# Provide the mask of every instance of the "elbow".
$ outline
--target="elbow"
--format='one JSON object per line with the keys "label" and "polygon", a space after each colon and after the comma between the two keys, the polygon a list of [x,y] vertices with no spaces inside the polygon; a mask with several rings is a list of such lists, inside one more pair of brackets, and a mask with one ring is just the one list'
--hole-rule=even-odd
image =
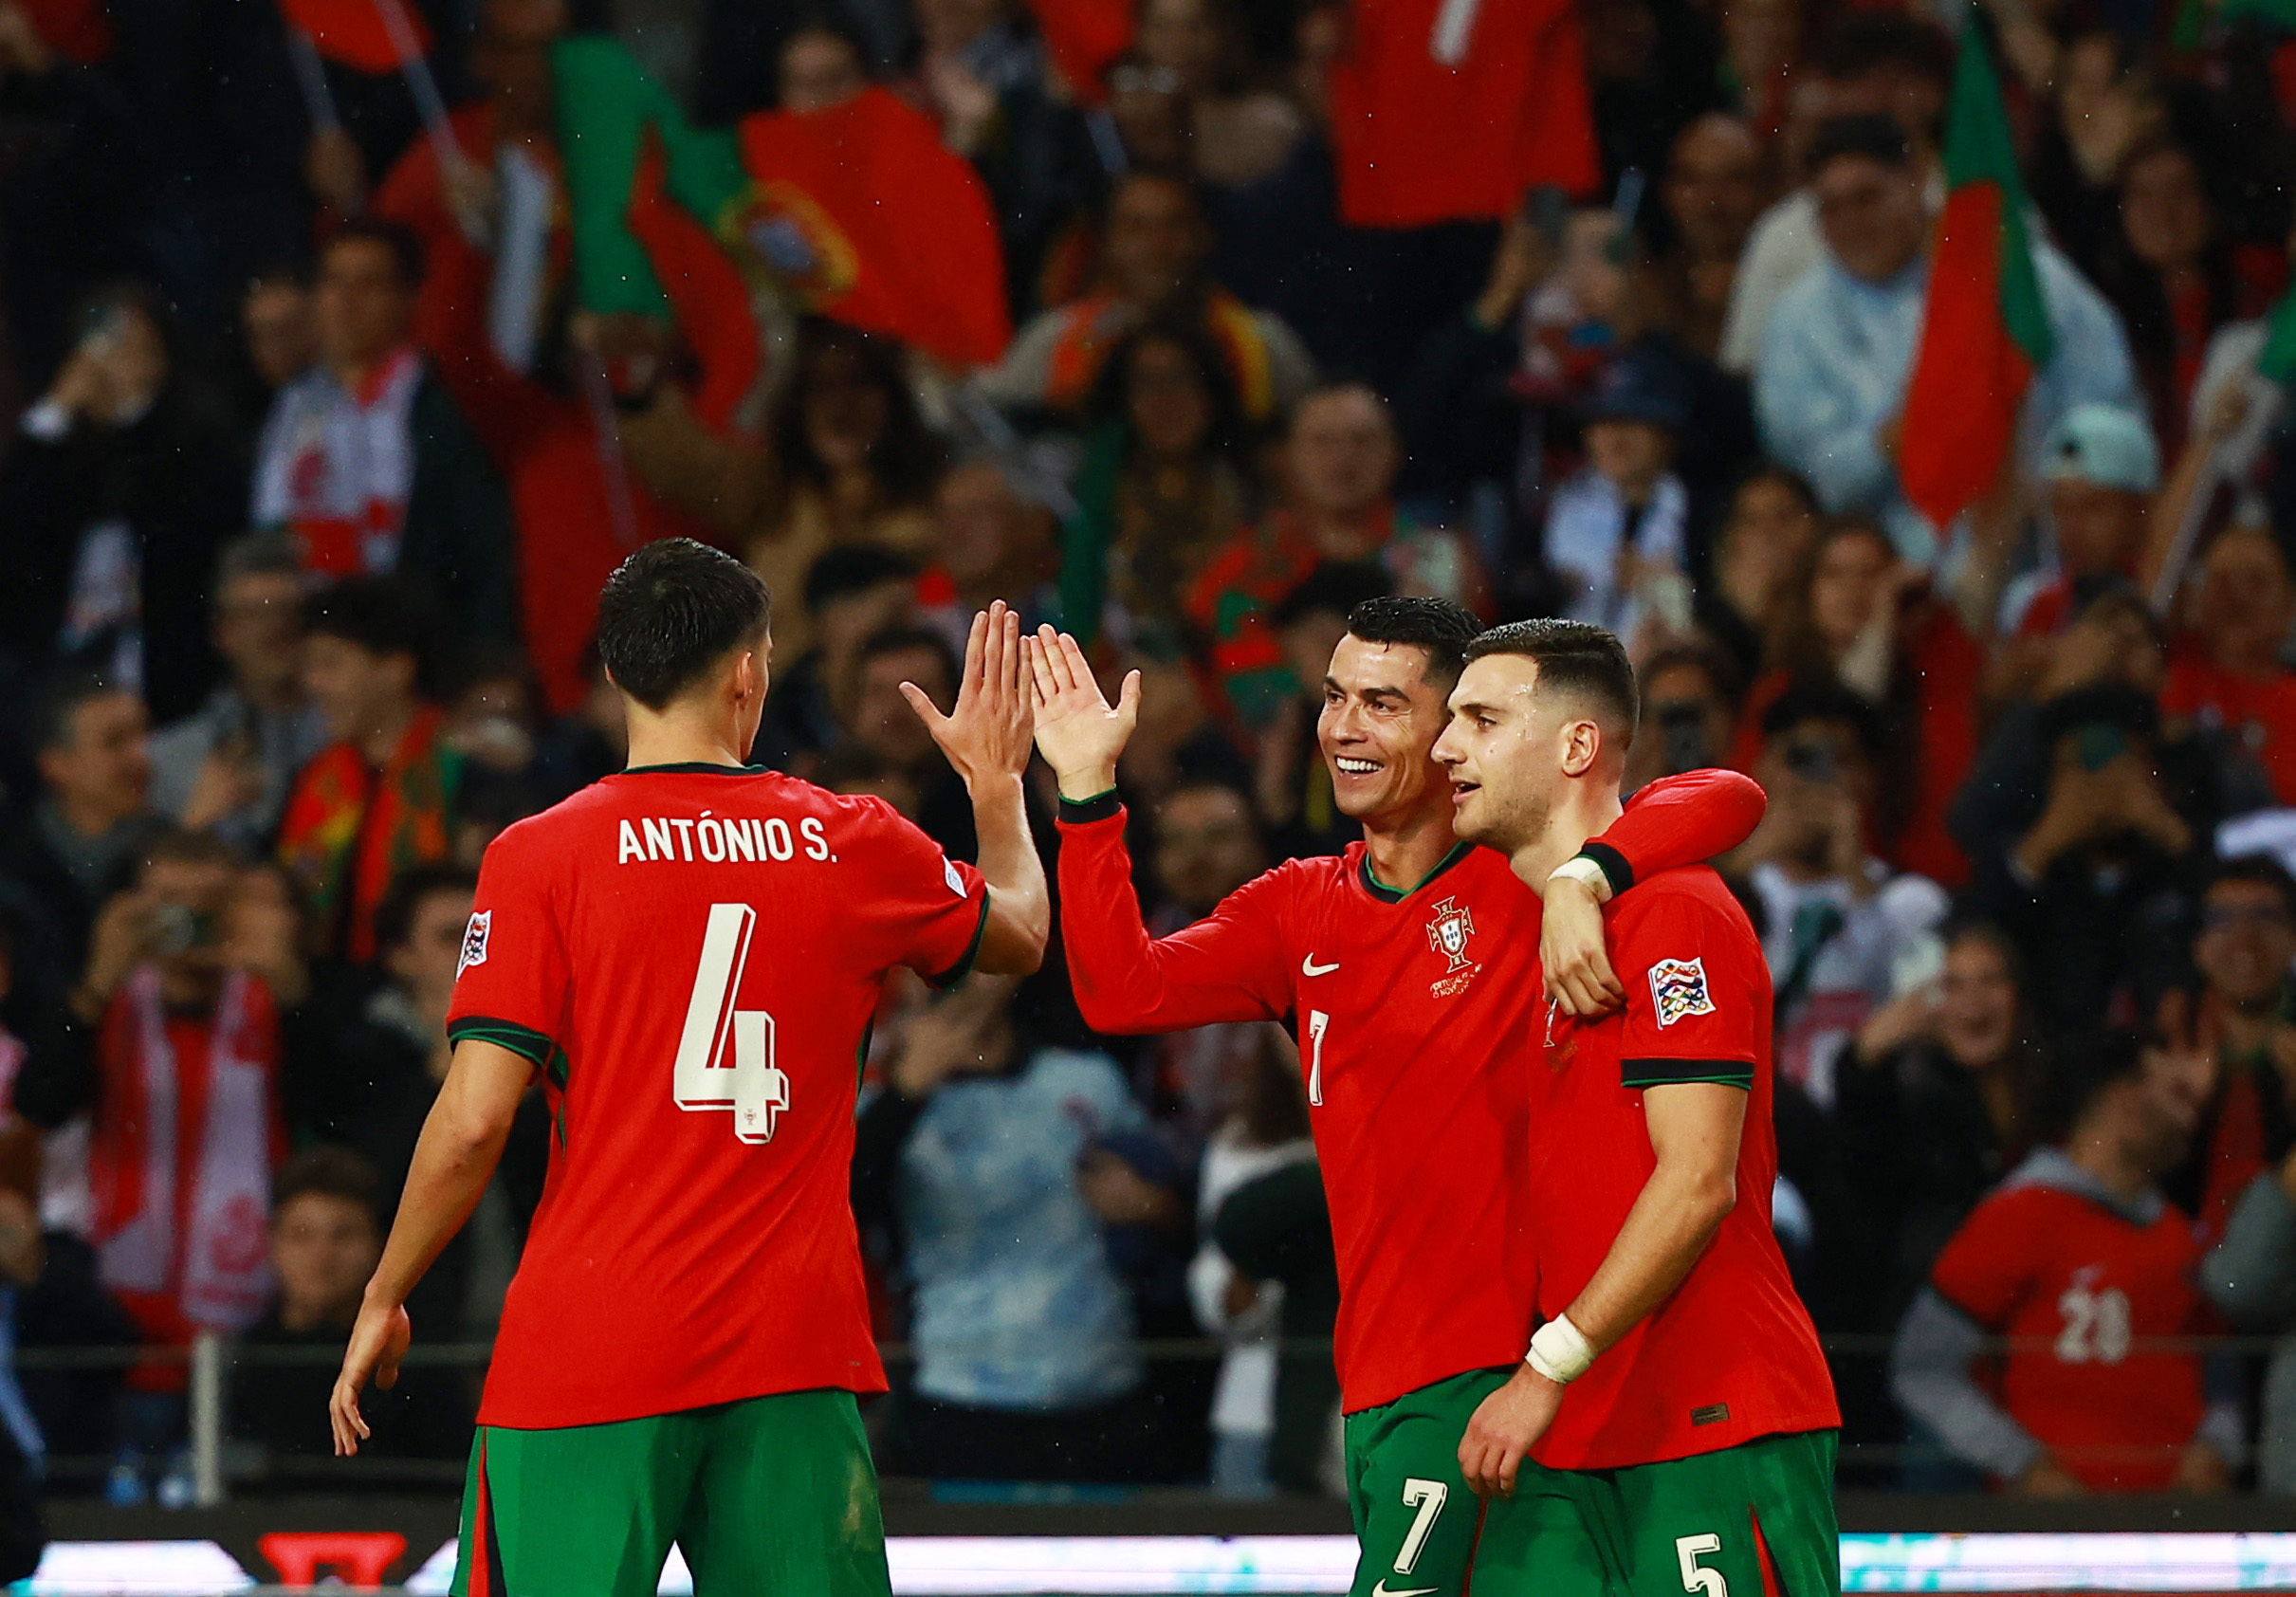
{"label": "elbow", "polygon": [[1736,1205],[1737,1195],[1735,1168],[1717,1166],[1699,1173],[1692,1183],[1685,1207],[1698,1225],[1699,1238],[1710,1239]]}

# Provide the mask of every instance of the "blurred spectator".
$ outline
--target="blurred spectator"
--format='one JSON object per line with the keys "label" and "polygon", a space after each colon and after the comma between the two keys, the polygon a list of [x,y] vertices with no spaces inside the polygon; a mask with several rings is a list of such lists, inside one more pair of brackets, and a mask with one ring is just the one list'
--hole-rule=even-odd
{"label": "blurred spectator", "polygon": [[2159,698],[2163,714],[2222,728],[2241,752],[2262,766],[2281,805],[2296,804],[2296,676],[2282,663],[2281,652],[2296,616],[2296,585],[2291,582],[2287,558],[2274,535],[2261,529],[2232,528],[2218,537],[2200,559],[2190,629],[2175,637],[2170,652],[2168,679]]}
{"label": "blurred spectator", "polygon": [[1932,596],[1929,578],[1917,567],[1894,557],[1883,534],[1869,521],[1847,518],[1823,532],[1796,572],[1773,621],[1768,669],[1749,691],[1733,764],[1750,770],[1758,757],[1769,707],[1798,685],[1826,684],[1846,688],[1871,707],[1878,721],[1872,752],[1879,762],[1873,838],[1892,862],[1956,888],[1967,878],[1969,865],[1946,825],[1947,809],[1975,761],[1975,706],[1983,658],[1953,607]]}
{"label": "blurred spectator", "polygon": [[294,546],[284,538],[258,534],[226,544],[215,569],[211,635],[228,675],[196,711],[154,734],[150,741],[153,806],[161,816],[193,830],[215,830],[246,852],[257,851],[277,824],[291,780],[326,742],[321,717],[304,693],[302,655],[303,575]]}
{"label": "blurred spectator", "polygon": [[2163,1177],[2168,1197],[2194,1219],[2204,1240],[2222,1237],[2235,1204],[2253,1179],[2280,1161],[2296,1138],[2296,1029],[2291,1029],[2291,964],[2296,963],[2296,881],[2268,855],[2248,855],[2217,864],[2200,896],[2191,961],[2202,985],[2189,1000],[2181,993],[2162,1001],[2162,1017],[2196,1052],[2213,1053],[2218,1066],[2216,1091],[2200,1113],[2188,1160]]}
{"label": "blurred spectator", "polygon": [[[2066,1496],[2091,1491],[2224,1491],[2246,1453],[2238,1404],[2202,1352],[2149,1345],[2213,1330],[2216,1322],[2195,1281],[2201,1256],[2188,1219],[2161,1197],[2157,1177],[2181,1154],[2191,1111],[2161,1080],[2153,1055],[2123,1035],[2099,1039],[2057,1061],[2064,1144],[2032,1153],[1949,1241],[1899,1333],[1892,1372],[1900,1403],[1934,1428],[1952,1455],[2025,1496]],[[1988,1338],[2009,1337],[2006,1354],[1989,1349]]]}
{"label": "blurred spectator", "polygon": [[1817,504],[1806,482],[1781,468],[1767,465],[1756,468],[1732,492],[1726,516],[1711,546],[1713,581],[1701,585],[1693,601],[1696,626],[1731,655],[1740,681],[1751,682],[1761,670],[1771,637],[1779,629],[1798,576],[1813,550],[1821,527]]}
{"label": "blurred spectator", "polygon": [[0,482],[0,634],[7,654],[35,672],[53,661],[100,671],[145,696],[156,717],[169,720],[194,707],[214,674],[205,615],[209,577],[218,545],[241,523],[246,461],[216,395],[203,391],[187,366],[161,303],[148,288],[127,283],[90,298],[77,319],[80,340],[43,398],[26,413]]}
{"label": "blurred spectator", "polygon": [[2119,171],[2120,233],[2100,267],[2098,279],[2122,320],[2151,414],[2159,422],[2165,452],[2174,455],[2183,444],[2188,409],[2210,340],[2219,326],[2260,314],[2276,297],[2286,272],[2275,249],[2264,252],[2262,275],[2251,251],[2237,250],[2225,237],[2195,151],[2170,138],[2157,138],[2141,143],[2123,158]]}
{"label": "blurred spectator", "polygon": [[[1899,123],[1884,116],[1837,117],[1820,129],[1807,161],[1827,252],[1823,264],[1780,295],[1753,374],[1764,440],[1775,457],[1808,476],[1828,510],[1861,510],[1880,517],[1901,556],[1925,566],[1938,560],[1945,537],[1904,500],[1896,477],[1899,427],[1921,323],[1930,223],[1920,174]],[[2030,468],[2039,439],[2058,416],[2085,400],[2140,407],[2122,333],[2109,306],[2050,246],[2036,238],[2033,250],[2056,346],[2050,361],[2037,373],[2026,402],[2023,461]]]}
{"label": "blurred spectator", "polygon": [[1082,410],[1121,341],[1150,319],[1190,328],[1219,355],[1244,418],[1256,424],[1268,422],[1294,405],[1314,381],[1313,363],[1294,332],[1270,313],[1250,310],[1206,279],[1212,239],[1199,198],[1183,178],[1138,171],[1120,181],[1109,197],[1102,241],[1103,291],[1041,315],[1021,327],[1001,362],[981,380],[990,400],[1006,410],[1044,410],[1071,416]]}
{"label": "blurred spectator", "polygon": [[1378,561],[1393,576],[1396,591],[1478,604],[1482,588],[1473,551],[1458,534],[1422,524],[1396,505],[1391,493],[1402,457],[1387,404],[1365,384],[1344,383],[1319,388],[1295,409],[1282,451],[1283,502],[1213,555],[1187,597],[1190,619],[1203,637],[1230,707],[1247,729],[1262,730],[1309,680],[1319,683],[1324,654],[1313,679],[1300,679],[1292,668],[1268,616],[1320,563]]}
{"label": "blurred spectator", "polygon": [[1859,10],[1838,17],[1822,42],[1812,72],[1794,84],[1777,148],[1789,179],[1804,180],[1761,214],[1747,240],[1733,283],[1718,360],[1727,371],[1749,375],[1756,365],[1770,323],[1784,291],[1823,264],[1826,254],[1819,202],[1810,183],[1810,152],[1818,131],[1830,119],[1853,116],[1887,118],[1896,123],[1909,151],[1926,208],[1935,212],[1944,200],[1938,152],[1942,116],[1954,69],[1954,46],[1935,24],[1916,16],[1879,10]]}
{"label": "blurred spectator", "polygon": [[1874,761],[1876,718],[1863,701],[1840,687],[1813,686],[1789,690],[1769,707],[1761,725],[1769,742],[1754,772],[1772,798],[1760,825],[1730,862],[1745,875],[1759,909],[1775,996],[1777,1069],[1826,1109],[1833,1105],[1840,1055],[1878,1006],[1934,971],[1935,932],[1947,909],[1945,892],[1922,876],[1895,873],[1866,849],[1878,776]]}
{"label": "blurred spectator", "polygon": [[1211,1414],[1214,1445],[1210,1485],[1222,1496],[1259,1496],[1274,1488],[1268,1459],[1274,1429],[1283,1287],[1278,1281],[1257,1281],[1240,1274],[1210,1236],[1222,1204],[1239,1187],[1275,1171],[1315,1162],[1295,1048],[1277,1027],[1262,1023],[1250,1027],[1254,1046],[1242,1054],[1226,1090],[1232,1103],[1206,1144],[1198,1187],[1199,1231],[1204,1234],[1188,1276],[1198,1320],[1225,1343]]}
{"label": "blurred spectator", "polygon": [[[1159,906],[1149,919],[1152,936],[1177,930],[1209,915],[1221,899],[1272,864],[1249,798],[1241,789],[1214,779],[1184,776],[1155,808],[1152,869]],[[1141,1097],[1187,1148],[1201,1147],[1234,1109],[1238,1084],[1266,1040],[1250,1026],[1220,1024],[1151,1037],[1142,1042]]]}
{"label": "blurred spectator", "polygon": [[1278,1355],[1273,1396],[1273,1424],[1267,1455],[1269,1477],[1287,1492],[1341,1496],[1338,1382],[1327,1346],[1335,1328],[1339,1293],[1328,1204],[1319,1170],[1312,1161],[1288,1161],[1238,1184],[1221,1204],[1210,1226],[1213,1239],[1239,1277],[1281,1289],[1277,1333],[1290,1349]]}
{"label": "blurred spectator", "polygon": [[305,613],[304,682],[332,742],[298,774],[286,801],[278,841],[279,857],[295,874],[312,914],[312,951],[320,957],[363,963],[375,955],[374,914],[397,874],[449,856],[463,762],[442,741],[444,713],[425,693],[432,632],[421,597],[386,578],[346,580],[314,597]]}
{"label": "blurred spectator", "polygon": [[[261,1449],[260,1484],[275,1490],[313,1484],[315,1476],[339,1488],[351,1482],[333,1479],[331,1440],[311,1417],[324,1410],[336,1377],[333,1363],[312,1355],[333,1350],[345,1339],[380,1255],[383,1240],[376,1172],[363,1159],[344,1149],[319,1146],[300,1153],[279,1171],[271,1208],[268,1253],[276,1289],[271,1304],[243,1338],[230,1408],[231,1436]],[[467,1453],[472,1412],[452,1369],[414,1365],[360,1411],[374,1434],[361,1444],[360,1458],[457,1459]]]}
{"label": "blurred spectator", "polygon": [[[870,83],[865,43],[844,30],[838,18],[824,16],[801,18],[773,53],[778,92],[772,102],[774,108],[796,112],[828,109],[858,96]],[[744,109],[764,109],[762,103]]]}
{"label": "blurred spectator", "polygon": [[[281,1058],[278,999],[266,977],[236,963],[228,937],[240,866],[227,843],[179,830],[159,835],[144,852],[138,883],[105,904],[73,1007],[95,1029],[92,1046],[29,1059],[17,1096],[51,1125],[85,1110],[94,1116],[90,1161],[100,1277],[136,1318],[149,1345],[182,1349],[198,1329],[242,1330],[261,1313],[267,1287],[263,1240],[271,1169],[285,1148],[279,1095]],[[182,1365],[160,1363],[131,1370],[119,1493],[133,1497],[156,1484],[166,1498],[184,1492]]]}
{"label": "blurred spectator", "polygon": [[[1737,266],[1766,194],[1762,145],[1744,119],[1711,111],[1690,121],[1673,140],[1659,193],[1670,239],[1646,266],[1654,321],[1684,347],[1708,361],[1717,357]],[[1735,42],[1751,17],[1792,10],[1792,0],[1741,0],[1724,9],[1725,35]]]}
{"label": "blurred spectator", "polygon": [[1846,1049],[1836,1075],[1835,1121],[1842,1166],[1850,1173],[1863,1257],[1874,1276],[1872,1303],[1859,1316],[1860,1325],[1885,1331],[1899,1324],[1942,1248],[1984,1195],[2014,1169],[2045,1134],[2048,1063],[2023,987],[2022,959],[2005,934],[1984,922],[1964,922],[1945,931],[1941,970],[1876,1009]]}
{"label": "blurred spectator", "polygon": [[2067,256],[2085,272],[2100,273],[2121,246],[2122,220],[2118,180],[2132,151],[2159,135],[2167,111],[2139,46],[2108,28],[2093,25],[2076,30],[2057,55],[2046,117],[2029,162],[2028,190]]}
{"label": "blurred spectator", "polygon": [[1626,786],[1630,792],[1659,778],[1723,764],[1736,723],[1736,684],[1731,661],[1717,651],[1698,643],[1664,650],[1644,660],[1638,670],[1642,712],[1637,737],[1627,752]]}
{"label": "blurred spectator", "polygon": [[2022,638],[2046,637],[2061,632],[2104,588],[2135,579],[2144,545],[2150,500],[2160,487],[2159,453],[2143,415],[2113,406],[2083,403],[2060,417],[2042,446],[2040,471],[2046,486],[2055,554],[2054,569],[2036,573],[2004,603],[2005,623]]}
{"label": "blurred spectator", "polygon": [[1019,612],[1025,631],[1049,617],[1058,598],[1051,580],[1056,571],[1056,523],[1045,485],[1029,464],[984,453],[959,463],[944,474],[933,494],[935,562],[920,583],[927,619],[946,631],[952,647],[961,648],[973,616],[1002,597]]}
{"label": "blurred spectator", "polygon": [[259,526],[285,528],[299,541],[306,569],[332,577],[395,573],[426,589],[460,632],[479,635],[515,635],[515,560],[504,488],[469,424],[411,342],[414,300],[422,273],[419,245],[402,226],[355,221],[336,231],[321,258],[314,305],[321,363],[282,390],[265,427],[255,478],[252,517]]}
{"label": "blurred spectator", "polygon": [[[781,486],[746,556],[777,597],[799,594],[817,560],[828,550],[858,543],[878,544],[919,561],[930,554],[933,533],[928,508],[937,447],[925,428],[901,369],[898,348],[887,340],[817,318],[801,323],[793,379],[777,401],[767,441]],[[775,615],[776,642],[788,658],[802,653],[811,641],[806,611],[782,603]]]}
{"label": "blurred spectator", "polygon": [[852,744],[872,756],[905,780],[908,789],[917,795],[917,810],[909,817],[951,854],[970,859],[976,841],[965,786],[941,756],[925,726],[899,690],[903,683],[914,684],[946,713],[955,705],[959,682],[959,658],[935,631],[912,625],[889,629],[865,639],[855,655],[846,731]]}
{"label": "blurred spectator", "polygon": [[1110,624],[1119,638],[1175,651],[1186,636],[1185,598],[1218,551],[1253,512],[1244,457],[1244,419],[1226,365],[1213,342],[1186,323],[1156,321],[1125,335],[1101,370],[1094,404],[1097,425],[1077,486],[1077,513],[1068,528],[1060,565],[1063,624],[1084,637]]}
{"label": "blurred spectator", "polygon": [[2028,730],[2039,798],[2020,805],[1999,843],[1979,854],[1970,893],[1971,907],[2004,926],[2031,958],[2035,1004],[2050,1026],[2074,1032],[2102,1023],[2117,1004],[2142,1003],[2159,990],[2162,944],[2184,909],[2182,862],[2198,838],[2194,826],[2177,808],[2162,779],[2158,719],[2154,701],[2140,688],[2112,680],[2060,692],[2039,707]]}
{"label": "blurred spectator", "polygon": [[1040,1048],[1016,1032],[1008,1005],[1012,983],[977,979],[908,1019],[886,1082],[860,1115],[854,1161],[855,1212],[897,1227],[911,1290],[911,1336],[918,1366],[899,1423],[898,1452],[907,1470],[945,1478],[1009,1480],[1140,1480],[1159,1473],[1158,1420],[1147,1403],[1126,1287],[1111,1260],[1107,1227],[1185,1225],[1179,1194],[1144,1177],[1135,1164],[1148,1121],[1105,1055]]}
{"label": "blurred spectator", "polygon": [[784,642],[780,613],[790,608],[786,595],[776,596],[775,645],[768,702],[753,758],[768,763],[802,765],[840,740],[853,718],[862,646],[879,633],[909,625],[916,619],[918,574],[907,558],[872,544],[858,544],[831,550],[813,562],[799,596],[803,613],[811,617],[811,647],[798,652]]}
{"label": "blurred spectator", "polygon": [[1562,615],[1610,629],[1635,649],[1645,626],[1654,625],[1662,635],[1683,633],[1690,625],[1690,588],[1684,573],[1688,499],[1682,481],[1670,470],[1678,439],[1690,419],[1687,399],[1667,369],[1642,351],[1629,351],[1604,371],[1581,411],[1587,467],[1554,489],[1544,531],[1544,556],[1562,591]]}
{"label": "blurred spectator", "polygon": [[29,740],[41,786],[38,796],[0,840],[0,875],[16,888],[42,928],[37,956],[71,978],[83,956],[98,906],[125,882],[153,829],[147,713],[138,696],[99,676],[74,672],[48,683],[33,707]]}
{"label": "blurred spectator", "polygon": [[312,291],[307,279],[291,269],[276,268],[258,273],[249,283],[240,301],[238,355],[252,384],[256,414],[266,413],[277,394],[320,358]]}

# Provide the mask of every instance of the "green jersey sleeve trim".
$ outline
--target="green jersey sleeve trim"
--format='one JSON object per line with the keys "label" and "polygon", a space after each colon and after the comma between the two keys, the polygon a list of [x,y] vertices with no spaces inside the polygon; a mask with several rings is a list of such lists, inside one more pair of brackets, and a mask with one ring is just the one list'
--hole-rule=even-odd
{"label": "green jersey sleeve trim", "polygon": [[1112,788],[1084,799],[1072,799],[1062,795],[1058,802],[1058,821],[1064,825],[1085,825],[1120,814],[1124,807],[1118,789]]}
{"label": "green jersey sleeve trim", "polygon": [[450,1044],[472,1039],[493,1044],[526,1058],[531,1064],[549,1074],[554,1083],[563,1089],[567,1074],[567,1055],[549,1036],[518,1023],[493,1018],[471,1016],[453,1020],[447,1029]]}
{"label": "green jersey sleeve trim", "polygon": [[1705,1083],[1724,1085],[1751,1090],[1754,1069],[1748,1061],[1681,1058],[1633,1058],[1622,1060],[1622,1086],[1637,1090],[1664,1085]]}
{"label": "green jersey sleeve trim", "polygon": [[969,973],[974,964],[984,937],[989,909],[989,895],[984,888],[978,922],[970,941],[957,963],[945,972],[926,978],[930,985],[944,989],[954,986]]}
{"label": "green jersey sleeve trim", "polygon": [[1632,867],[1620,851],[1598,840],[1591,840],[1583,846],[1577,857],[1585,858],[1596,864],[1608,882],[1614,898],[1624,894],[1633,887],[1635,879]]}

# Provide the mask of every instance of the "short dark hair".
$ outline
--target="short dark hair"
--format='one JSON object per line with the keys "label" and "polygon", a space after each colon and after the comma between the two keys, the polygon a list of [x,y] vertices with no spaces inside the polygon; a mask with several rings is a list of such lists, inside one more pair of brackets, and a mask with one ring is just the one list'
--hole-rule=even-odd
{"label": "short dark hair", "polygon": [[2228,882],[2247,883],[2267,887],[2277,893],[2292,921],[2296,921],[2296,878],[2272,855],[2261,854],[2248,854],[2228,858],[2217,864],[2210,874],[2202,892],[2203,898],[2218,885]]}
{"label": "short dark hair", "polygon": [[366,243],[379,246],[388,252],[401,285],[411,293],[420,288],[425,275],[425,249],[420,235],[406,224],[364,215],[345,221],[336,228],[321,246],[321,256],[348,244]]}
{"label": "short dark hair", "polygon": [[477,888],[476,872],[450,862],[411,868],[396,876],[376,909],[373,927],[377,947],[384,951],[403,946],[411,933],[416,912],[425,899],[441,893],[472,894]]}
{"label": "short dark hair", "polygon": [[943,634],[928,628],[913,625],[895,625],[871,634],[861,645],[856,656],[857,663],[891,654],[918,652],[930,652],[946,670],[949,687],[954,689],[962,684],[963,664]]}
{"label": "short dark hair", "polygon": [[658,711],[699,680],[726,655],[763,635],[770,622],[770,599],[763,580],[745,564],[720,550],[688,538],[670,538],[648,543],[627,557],[606,582],[599,599],[597,634],[599,656],[616,687],[640,704]]}
{"label": "short dark hair", "polygon": [[897,580],[913,580],[919,573],[915,563],[897,551],[877,544],[861,543],[833,547],[818,557],[808,569],[802,584],[801,597],[807,613],[814,614],[831,602]]}
{"label": "short dark hair", "polygon": [[260,530],[245,534],[227,542],[217,553],[212,583],[213,600],[220,604],[223,588],[241,578],[284,576],[300,578],[306,574],[294,541],[287,533],[275,530]]}
{"label": "short dark hair", "polygon": [[381,1184],[375,1166],[359,1153],[340,1146],[317,1145],[290,1157],[272,1182],[272,1211],[275,1219],[292,1201],[306,1196],[321,1196],[357,1203],[379,1230]]}
{"label": "short dark hair", "polygon": [[1634,670],[1624,645],[1614,633],[1597,625],[1563,618],[1544,617],[1508,623],[1482,633],[1467,645],[1464,655],[1468,663],[1500,653],[1527,657],[1537,663],[1536,689],[1553,688],[1589,698],[1623,729],[1622,747],[1631,743],[1639,722],[1639,695]]}
{"label": "short dark hair", "polygon": [[1360,606],[1391,596],[1394,586],[1393,577],[1380,562],[1368,561],[1326,561],[1318,563],[1276,604],[1269,615],[1270,623],[1279,630],[1310,615],[1322,613],[1350,618]]}
{"label": "short dark hair", "polygon": [[380,658],[403,653],[413,658],[421,671],[431,665],[436,635],[436,613],[425,593],[391,576],[349,578],[312,594],[304,602],[303,617],[306,633],[315,637],[330,637],[349,642]]}
{"label": "short dark hair", "polygon": [[1708,643],[1694,641],[1670,646],[1653,654],[1638,670],[1638,683],[1644,686],[1665,672],[1688,670],[1702,672],[1720,698],[1735,712],[1738,707],[1745,688],[1736,663],[1721,650]]}
{"label": "short dark hair", "polygon": [[1836,82],[1860,78],[1887,67],[1901,68],[1942,86],[1952,82],[1956,53],[1955,41],[1937,25],[1913,16],[1869,10],[1849,12],[1831,28],[1815,50],[1817,67],[1824,76]]}
{"label": "short dark hair", "polygon": [[84,670],[68,670],[51,676],[42,684],[34,698],[30,721],[31,749],[35,755],[61,748],[75,740],[77,712],[93,701],[131,691],[127,688],[100,672]]}
{"label": "short dark hair", "polygon": [[2041,1130],[2048,1139],[2061,1141],[2069,1137],[2103,1094],[2120,1084],[2142,1076],[2144,1050],[2151,1039],[2136,1032],[2124,1029],[2095,1032],[2068,1039],[2052,1049],[2046,1082]]}
{"label": "short dark hair", "polygon": [[1803,161],[1805,175],[1812,179],[1834,159],[1852,157],[1867,159],[1893,170],[1909,170],[1912,160],[1911,147],[1901,126],[1891,117],[1878,113],[1859,113],[1829,118],[1818,124]]}
{"label": "short dark hair", "polygon": [[1446,688],[1456,682],[1465,664],[1467,647],[1481,630],[1479,621],[1463,606],[1449,599],[1418,596],[1390,596],[1364,600],[1347,614],[1348,634],[1368,643],[1416,646],[1427,653],[1426,678]]}
{"label": "short dark hair", "polygon": [[1880,762],[1886,750],[1885,731],[1874,707],[1852,689],[1831,679],[1805,679],[1793,682],[1765,709],[1759,725],[1766,742],[1805,724],[1818,721],[1849,726],[1862,756],[1869,762]]}

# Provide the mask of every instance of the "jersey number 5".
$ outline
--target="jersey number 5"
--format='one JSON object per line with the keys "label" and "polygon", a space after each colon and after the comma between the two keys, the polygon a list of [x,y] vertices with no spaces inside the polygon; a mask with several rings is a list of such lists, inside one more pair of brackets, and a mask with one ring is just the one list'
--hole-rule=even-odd
{"label": "jersey number 5", "polygon": [[[756,918],[754,909],[744,904],[716,904],[710,909],[699,963],[675,1059],[672,1094],[679,1109],[689,1111],[731,1110],[735,1135],[744,1143],[761,1144],[772,1140],[779,1113],[790,1107],[787,1075],[775,1066],[775,1026],[766,1011],[733,1009]],[[725,1063],[730,1031],[731,1062]]]}

